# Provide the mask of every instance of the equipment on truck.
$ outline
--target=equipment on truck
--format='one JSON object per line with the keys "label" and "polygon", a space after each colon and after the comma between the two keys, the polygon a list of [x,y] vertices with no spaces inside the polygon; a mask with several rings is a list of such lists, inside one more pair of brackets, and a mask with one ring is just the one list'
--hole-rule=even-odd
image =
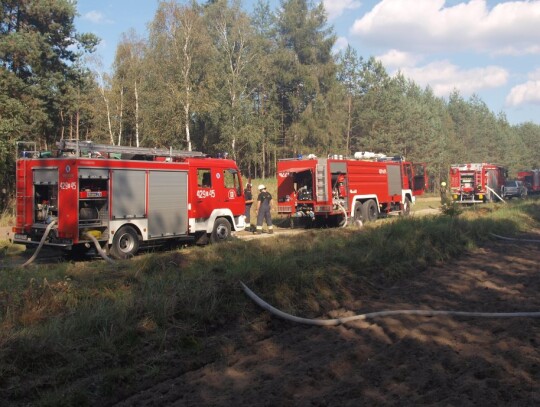
{"label": "equipment on truck", "polygon": [[350,217],[356,221],[374,221],[380,216],[385,216],[393,213],[408,215],[417,195],[424,193],[427,178],[424,164],[415,164],[406,161],[400,156],[388,157],[383,154],[365,153],[355,153],[355,158],[350,158],[339,155],[332,155],[327,158],[318,158],[310,154],[307,158],[283,159],[278,161],[277,170],[278,198],[278,214],[289,215],[291,219],[298,218],[325,224],[338,224],[345,221]]}
{"label": "equipment on truck", "polygon": [[459,203],[477,203],[492,202],[501,198],[501,190],[505,183],[507,175],[507,170],[503,167],[497,164],[481,163],[469,163],[467,164],[452,164],[450,168],[450,190],[453,201]]}
{"label": "equipment on truck", "polygon": [[[235,162],[228,159],[211,158],[199,152],[103,145],[79,141],[60,141],[55,155],[28,149],[22,152],[16,163],[16,225],[13,229],[13,242],[31,246],[39,243],[47,227],[53,220],[57,223],[46,238],[45,245],[80,252],[88,250],[91,246],[90,234],[116,258],[126,258],[135,254],[141,246],[159,245],[172,240],[205,242],[209,240],[215,242],[230,238],[232,230],[243,230],[245,205],[240,172]],[[25,143],[18,143],[18,148]]]}
{"label": "equipment on truck", "polygon": [[522,171],[518,172],[517,179],[523,182],[528,191],[529,194],[533,194],[540,193],[540,169],[532,169],[534,170]]}

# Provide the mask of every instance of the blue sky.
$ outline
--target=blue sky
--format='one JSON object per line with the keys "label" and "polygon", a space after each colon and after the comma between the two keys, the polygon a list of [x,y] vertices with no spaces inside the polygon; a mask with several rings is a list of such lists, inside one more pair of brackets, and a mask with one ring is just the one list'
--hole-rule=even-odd
{"label": "blue sky", "polygon": [[[374,56],[381,60],[391,75],[399,71],[423,87],[429,85],[437,96],[445,97],[456,88],[464,98],[476,93],[494,113],[504,112],[512,125],[530,121],[540,125],[540,0],[322,0],[338,38],[336,50],[351,44],[364,59]],[[102,39],[98,52],[105,70],[109,69],[121,34],[132,28],[146,38],[148,23],[153,19],[158,0],[77,0],[79,16],[75,21],[78,32],[92,32]],[[244,8],[249,12],[255,0],[243,0]],[[269,0],[274,9],[280,5],[279,0]]]}

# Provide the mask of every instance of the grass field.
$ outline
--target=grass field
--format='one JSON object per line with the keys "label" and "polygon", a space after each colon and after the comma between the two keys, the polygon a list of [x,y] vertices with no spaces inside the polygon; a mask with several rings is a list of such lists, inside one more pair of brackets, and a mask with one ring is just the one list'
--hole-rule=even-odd
{"label": "grass field", "polygon": [[[250,241],[237,240],[214,246],[181,248],[166,252],[146,253],[113,266],[101,261],[34,265],[25,269],[0,268],[0,397],[22,404],[43,405],[93,405],[114,399],[114,388],[124,388],[127,392],[136,378],[156,375],[175,358],[191,358],[203,349],[214,349],[218,359],[220,347],[207,347],[214,331],[223,325],[240,323],[246,316],[247,300],[240,291],[239,280],[246,282],[274,304],[288,312],[313,316],[341,301],[355,284],[389,284],[396,279],[420,272],[431,265],[448,261],[489,238],[491,233],[510,235],[538,226],[540,221],[540,202],[533,200],[509,204],[495,204],[465,211],[458,216],[439,216],[400,218],[371,224],[359,230],[355,228],[308,230],[300,235]],[[3,261],[7,266],[17,253],[4,244]]]}

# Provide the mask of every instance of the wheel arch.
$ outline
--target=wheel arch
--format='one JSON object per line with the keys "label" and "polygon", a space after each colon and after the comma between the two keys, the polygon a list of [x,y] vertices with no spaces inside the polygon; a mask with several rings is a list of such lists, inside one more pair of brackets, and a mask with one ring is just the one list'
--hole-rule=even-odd
{"label": "wheel arch", "polygon": [[358,205],[362,206],[365,202],[371,199],[372,199],[376,202],[377,210],[380,214],[380,204],[378,198],[376,194],[370,194],[368,195],[355,195],[353,198],[353,203],[351,207],[351,213],[352,215],[355,211]]}
{"label": "wheel arch", "polygon": [[133,228],[141,240],[144,241],[148,240],[148,224],[147,219],[137,219],[128,221],[124,220],[120,221],[111,221],[109,225],[109,229],[112,233],[109,233],[108,244],[111,245],[113,241],[114,237],[114,233],[115,233],[123,227],[128,226]]}

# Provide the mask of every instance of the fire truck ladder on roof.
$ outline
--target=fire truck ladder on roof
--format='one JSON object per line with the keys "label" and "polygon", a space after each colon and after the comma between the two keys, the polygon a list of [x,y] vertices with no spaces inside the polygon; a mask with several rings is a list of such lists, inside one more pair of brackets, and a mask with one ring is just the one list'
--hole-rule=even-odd
{"label": "fire truck ladder on roof", "polygon": [[138,155],[168,157],[206,157],[204,153],[193,151],[152,148],[123,146],[115,146],[100,144],[95,144],[91,141],[63,140],[56,143],[59,150],[66,151],[73,151],[79,156],[83,153],[105,153]]}

